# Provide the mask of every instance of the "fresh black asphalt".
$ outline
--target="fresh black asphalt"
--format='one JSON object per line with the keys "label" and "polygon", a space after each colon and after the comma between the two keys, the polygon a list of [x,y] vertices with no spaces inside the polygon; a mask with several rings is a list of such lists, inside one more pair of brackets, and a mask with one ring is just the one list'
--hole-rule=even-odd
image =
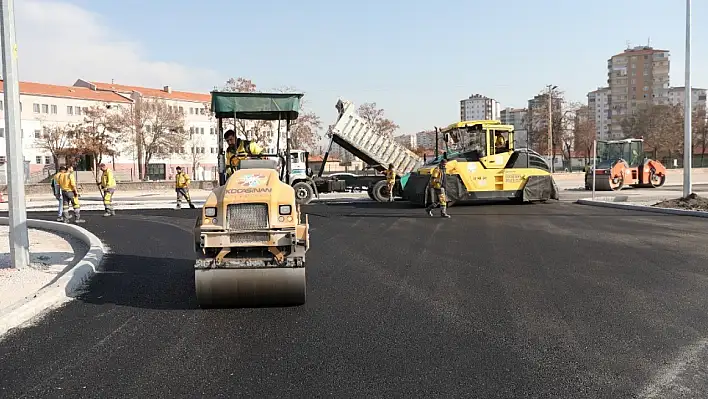
{"label": "fresh black asphalt", "polygon": [[[130,210],[108,219],[87,211],[85,227],[102,238],[111,251],[82,297],[53,312],[36,325],[17,331],[0,342],[0,398],[73,398],[390,397],[627,398],[676,382],[680,372],[685,385],[701,386],[686,365],[672,366],[676,358],[700,357],[699,351],[686,352],[708,336],[708,219],[630,212],[554,202],[536,205],[490,205],[453,207],[451,219],[431,218],[403,204],[321,204],[307,208],[312,229],[308,265],[308,302],[305,306],[288,308],[199,310],[195,305],[192,265],[194,210]],[[31,214],[31,218],[52,218],[51,214]]]}

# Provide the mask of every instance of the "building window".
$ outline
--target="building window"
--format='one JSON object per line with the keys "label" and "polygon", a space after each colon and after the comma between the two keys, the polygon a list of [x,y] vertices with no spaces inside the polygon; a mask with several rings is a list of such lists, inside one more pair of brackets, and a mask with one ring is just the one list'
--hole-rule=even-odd
{"label": "building window", "polygon": [[180,113],[184,113],[184,110],[182,106],[179,106],[179,111]]}
{"label": "building window", "polygon": [[202,128],[200,128],[200,134],[203,134],[201,135],[205,134],[205,130],[202,126]]}
{"label": "building window", "polygon": [[190,114],[194,114],[194,109],[190,107],[189,109],[190,113]]}
{"label": "building window", "polygon": [[[40,139],[41,137],[41,131],[39,130],[34,130],[34,138],[36,139]],[[39,161],[38,163],[40,163]]]}
{"label": "building window", "polygon": [[210,129],[210,134],[215,134],[215,129],[216,128],[212,127]]}
{"label": "building window", "polygon": [[53,114],[57,114],[58,108],[56,105],[51,105],[51,113]]}
{"label": "building window", "polygon": [[49,105],[47,104],[42,104],[42,113],[48,114],[49,112]]}
{"label": "building window", "polygon": [[211,154],[215,154],[216,153],[216,149],[217,148],[213,147],[211,149],[210,147]]}
{"label": "building window", "polygon": [[40,156],[36,156],[36,159],[35,157],[36,164],[42,164],[42,157]]}
{"label": "building window", "polygon": [[33,104],[33,112],[36,113],[40,113],[40,104],[34,103]]}
{"label": "building window", "polygon": [[80,115],[82,114],[81,110],[82,109],[78,106],[73,107],[75,108],[75,115]]}
{"label": "building window", "polygon": [[45,156],[45,164],[49,165],[50,163],[51,165],[51,158],[53,157],[49,156]]}
{"label": "building window", "polygon": [[5,136],[5,128],[3,127],[1,128],[0,129],[0,138],[6,137]]}
{"label": "building window", "polygon": [[194,127],[190,127],[189,132],[190,130],[190,135],[193,135],[194,133]]}
{"label": "building window", "polygon": [[73,115],[73,106],[67,106],[67,111],[66,109],[67,115]]}
{"label": "building window", "polygon": [[0,111],[3,111],[4,109],[4,101],[0,100]]}

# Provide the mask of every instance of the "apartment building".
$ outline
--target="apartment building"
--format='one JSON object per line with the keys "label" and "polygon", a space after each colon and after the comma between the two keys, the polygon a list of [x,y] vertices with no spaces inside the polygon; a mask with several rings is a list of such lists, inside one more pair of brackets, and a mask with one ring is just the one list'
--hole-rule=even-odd
{"label": "apartment building", "polygon": [[622,52],[611,57],[607,62],[608,85],[610,90],[611,99],[610,106],[611,111],[610,124],[610,138],[622,138],[621,121],[641,106],[648,103],[659,104],[668,104],[670,85],[669,81],[670,61],[669,51],[655,49],[649,46],[638,46],[633,48],[629,48]]}
{"label": "apartment building", "polygon": [[474,94],[468,98],[460,101],[460,121],[479,120],[499,120],[501,108],[500,103],[493,99],[479,94]]}
{"label": "apartment building", "polygon": [[500,111],[500,120],[503,124],[512,125],[514,126],[514,144],[515,148],[523,148],[528,146],[528,137],[527,122],[526,120],[528,112],[527,108],[512,108],[508,107]]}
{"label": "apartment building", "polygon": [[[29,82],[20,82],[21,132],[24,159],[26,164],[25,171],[28,176],[36,176],[40,178],[49,172],[43,173],[55,167],[51,153],[46,147],[46,140],[42,140],[44,128],[50,128],[54,126],[65,126],[69,124],[79,124],[83,122],[84,114],[88,108],[96,105],[116,110],[121,107],[130,106],[131,100],[112,92],[101,92],[79,87],[54,85]],[[4,179],[4,170],[6,149],[4,120],[2,120],[0,130],[0,168],[4,169],[1,173]],[[4,100],[0,100],[0,120],[4,118]],[[4,92],[4,82],[0,80],[0,92]]]}
{"label": "apartment building", "polygon": [[417,135],[413,134],[408,134],[404,135],[401,135],[393,137],[395,141],[407,147],[408,148],[413,149],[417,148],[418,144],[417,143]]}
{"label": "apartment building", "polygon": [[[168,179],[175,175],[177,166],[180,166],[196,179],[211,179],[215,177],[217,164],[218,140],[216,129],[216,122],[209,112],[210,94],[178,91],[174,90],[169,86],[165,86],[161,89],[100,82],[93,82],[79,79],[74,83],[74,87],[81,87],[97,92],[116,93],[133,101],[143,98],[160,99],[166,102],[169,108],[178,110],[184,114],[185,130],[189,130],[189,137],[182,148],[173,153],[165,154],[155,154],[147,168],[147,175],[149,179]],[[121,150],[121,154],[116,160],[114,166],[117,171],[129,169],[133,171],[138,171],[138,160],[135,146],[131,145]]]}
{"label": "apartment building", "polygon": [[611,137],[611,133],[610,126],[612,113],[610,104],[611,100],[611,89],[608,87],[601,87],[587,94],[588,102],[588,113],[590,118],[594,119],[596,130],[596,137],[600,140],[618,139],[622,137]]}
{"label": "apartment building", "polygon": [[[422,131],[415,134],[417,147],[424,149],[431,150],[435,149],[435,131]],[[439,135],[438,140],[438,144],[440,149],[444,149],[444,143],[442,135]]]}
{"label": "apartment building", "polygon": [[[691,88],[691,105],[692,109],[696,109],[697,107],[701,107],[705,108],[707,103],[706,100],[707,90],[699,88]],[[672,104],[683,105],[685,100],[685,87],[671,87],[668,92],[669,102]]]}

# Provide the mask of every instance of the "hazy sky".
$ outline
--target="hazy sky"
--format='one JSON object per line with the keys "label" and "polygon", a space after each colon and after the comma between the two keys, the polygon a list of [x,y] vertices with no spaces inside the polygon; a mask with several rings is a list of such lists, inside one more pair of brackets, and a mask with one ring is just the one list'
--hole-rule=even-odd
{"label": "hazy sky", "polygon": [[[671,86],[684,85],[685,29],[685,1],[675,0],[597,0],[590,2],[550,0],[479,1],[475,0],[407,1],[335,1],[153,0],[85,0],[59,1],[15,0],[20,60],[20,80],[71,85],[77,78],[156,87],[171,85],[175,90],[208,91],[234,76],[252,79],[262,90],[287,85],[305,92],[309,107],[320,115],[325,125],[332,123],[336,115],[334,105],[339,97],[358,103],[375,101],[401,128],[399,135],[455,122],[459,117],[459,100],[477,92],[496,99],[504,106],[521,107],[547,84],[558,85],[572,101],[585,101],[587,92],[606,84],[606,62],[609,57],[624,50],[628,43],[671,50]],[[693,1],[693,87],[708,87],[708,4],[704,1]]]}

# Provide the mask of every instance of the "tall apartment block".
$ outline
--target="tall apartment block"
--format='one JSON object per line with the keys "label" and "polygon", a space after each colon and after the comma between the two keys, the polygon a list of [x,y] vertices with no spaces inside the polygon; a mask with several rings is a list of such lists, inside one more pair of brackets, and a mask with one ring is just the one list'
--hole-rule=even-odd
{"label": "tall apartment block", "polygon": [[468,98],[460,101],[460,121],[477,120],[498,120],[500,116],[501,107],[500,103],[493,99],[479,94],[474,94]]}
{"label": "tall apartment block", "polygon": [[608,78],[607,82],[609,86],[611,98],[610,103],[611,117],[610,138],[622,138],[621,121],[641,106],[648,103],[659,104],[667,104],[669,100],[669,78],[670,62],[669,51],[655,49],[648,46],[638,46],[624,51],[611,57],[607,62]]}
{"label": "tall apartment block", "polygon": [[612,113],[610,106],[610,102],[612,98],[611,93],[611,89],[608,87],[603,87],[588,93],[588,117],[593,119],[595,123],[597,140],[610,140],[610,124]]}
{"label": "tall apartment block", "polygon": [[522,148],[528,146],[527,113],[527,108],[507,108],[500,111],[500,119],[503,124],[513,125],[515,130],[514,139],[514,144],[515,148]]}

